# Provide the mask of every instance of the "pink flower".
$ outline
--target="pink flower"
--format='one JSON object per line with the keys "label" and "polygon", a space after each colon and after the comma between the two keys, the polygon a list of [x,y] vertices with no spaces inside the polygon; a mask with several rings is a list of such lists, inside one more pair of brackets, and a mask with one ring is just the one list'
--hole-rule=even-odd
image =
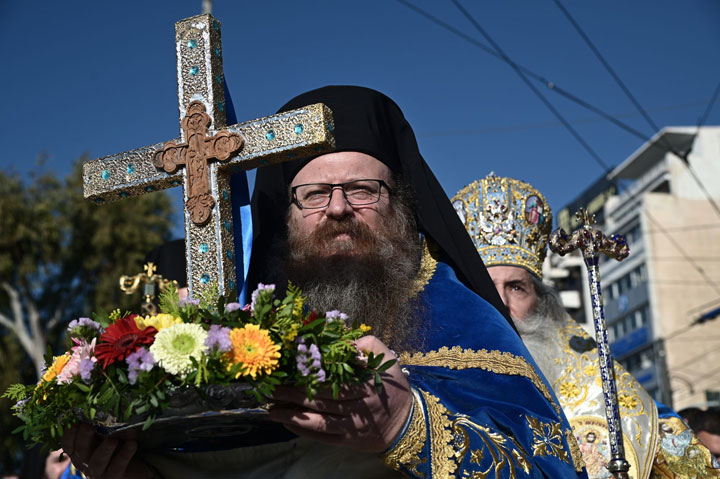
{"label": "pink flower", "polygon": [[75,342],[76,346],[72,347],[72,354],[66,365],[57,377],[58,384],[65,384],[71,382],[74,377],[80,375],[81,371],[81,363],[85,360],[96,362],[97,360],[94,355],[94,351],[96,342],[96,337],[89,343],[83,338],[78,339],[73,337],[72,340]]}

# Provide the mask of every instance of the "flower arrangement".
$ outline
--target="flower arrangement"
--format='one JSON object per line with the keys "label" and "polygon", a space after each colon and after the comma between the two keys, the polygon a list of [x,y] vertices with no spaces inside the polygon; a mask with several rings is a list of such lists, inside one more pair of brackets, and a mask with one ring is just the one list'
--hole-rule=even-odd
{"label": "flower arrangement", "polygon": [[244,307],[213,291],[206,291],[198,300],[178,300],[176,290],[170,286],[160,296],[160,314],[145,317],[116,310],[110,314],[74,320],[68,325],[69,351],[57,357],[45,356],[47,369],[37,385],[14,384],[2,396],[15,401],[14,412],[24,423],[13,432],[22,432],[25,439],[57,448],[64,429],[81,420],[103,424],[122,423],[142,417],[144,431],[166,409],[173,394],[210,385],[249,384],[248,392],[261,404],[269,401],[275,388],[281,384],[304,388],[308,398],[313,398],[320,388],[329,388],[336,398],[343,384],[361,383],[372,379],[378,388],[382,387],[380,374],[394,364],[394,360],[383,362],[383,355],[361,354],[353,342],[371,329],[356,321],[351,324],[347,315],[336,310],[322,314],[306,309],[304,296],[297,288],[290,286],[284,299],[275,299],[275,285],[261,285],[252,294],[252,302]]}

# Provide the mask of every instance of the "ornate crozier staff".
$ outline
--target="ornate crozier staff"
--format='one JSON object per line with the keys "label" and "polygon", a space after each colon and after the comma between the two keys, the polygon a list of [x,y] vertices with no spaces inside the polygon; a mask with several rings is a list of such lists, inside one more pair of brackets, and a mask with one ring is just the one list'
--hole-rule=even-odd
{"label": "ornate crozier staff", "polygon": [[594,215],[590,215],[582,208],[575,215],[583,226],[569,236],[561,227],[550,235],[549,245],[551,250],[562,256],[577,249],[581,250],[588,272],[597,346],[610,444],[611,457],[607,467],[615,479],[628,479],[629,464],[625,457],[622,428],[618,404],[615,374],[607,336],[598,266],[600,254],[605,254],[611,258],[621,261],[629,255],[629,249],[623,236],[615,235],[608,238],[598,229],[593,227],[595,220]]}

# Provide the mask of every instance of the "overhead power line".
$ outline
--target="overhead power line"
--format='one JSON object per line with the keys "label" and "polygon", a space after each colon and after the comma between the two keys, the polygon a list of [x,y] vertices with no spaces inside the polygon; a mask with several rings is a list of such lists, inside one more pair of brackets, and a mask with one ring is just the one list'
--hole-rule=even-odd
{"label": "overhead power line", "polygon": [[618,118],[589,103],[561,87],[556,83],[537,73],[519,64],[512,62],[507,58],[481,42],[473,38],[428,12],[414,5],[406,0],[395,0],[399,3],[447,30],[489,54],[517,68],[530,78],[542,84],[554,92],[611,122],[620,128],[644,141],[649,141],[650,137],[618,119]]}
{"label": "overhead power line", "polygon": [[586,150],[590,155],[603,169],[608,174],[611,169],[590,146],[560,113],[534,85],[529,80],[527,76],[505,53],[502,49],[484,29],[480,25],[466,9],[460,4],[458,0],[451,0],[453,3],[492,46],[497,53],[506,61],[520,77],[523,81],[556,117]]}

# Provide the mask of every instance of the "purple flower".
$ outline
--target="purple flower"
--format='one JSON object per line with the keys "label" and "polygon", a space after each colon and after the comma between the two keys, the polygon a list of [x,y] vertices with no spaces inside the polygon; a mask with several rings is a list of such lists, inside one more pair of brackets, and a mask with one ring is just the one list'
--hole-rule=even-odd
{"label": "purple flower", "polygon": [[177,304],[181,307],[183,307],[187,305],[193,305],[198,306],[200,303],[200,299],[193,299],[189,297],[185,297],[187,298],[180,299]]}
{"label": "purple flower", "polygon": [[322,357],[318,347],[313,343],[308,347],[307,347],[303,338],[298,338],[297,342],[298,342],[296,359],[297,367],[304,378],[312,373],[315,375],[317,382],[324,382],[326,379],[326,374],[322,367],[321,361]]}
{"label": "purple flower", "polygon": [[341,312],[337,310],[333,310],[325,313],[325,316],[328,322],[330,322],[338,320],[345,322],[348,318],[346,314]]}
{"label": "purple flower", "polygon": [[126,359],[129,371],[128,378],[130,384],[133,385],[136,383],[138,374],[143,371],[150,371],[155,366],[156,362],[152,352],[144,348],[140,348],[129,355]]}
{"label": "purple flower", "polygon": [[97,331],[101,331],[102,327],[99,323],[89,318],[82,317],[77,319],[70,322],[68,326],[68,331],[71,331],[76,328],[85,326],[96,330]]}
{"label": "purple flower", "polygon": [[231,302],[225,305],[225,312],[231,312],[236,311],[243,308],[243,307],[240,303],[236,302]]}
{"label": "purple flower", "polygon": [[90,383],[92,372],[94,368],[96,363],[93,359],[86,358],[81,360],[79,370],[79,374],[81,378],[86,384]]}
{"label": "purple flower", "polygon": [[[232,344],[229,336],[230,332],[230,328],[217,325],[211,325],[207,337],[204,344],[211,350],[215,348],[222,352],[226,352],[232,350]],[[237,303],[229,303],[232,304],[239,304]]]}
{"label": "purple flower", "polygon": [[251,310],[255,310],[256,301],[262,291],[268,291],[271,295],[275,289],[275,284],[267,284],[259,283],[257,289],[252,293],[251,298]]}
{"label": "purple flower", "polygon": [[313,344],[315,343],[311,344],[309,350],[311,360],[312,358],[314,361],[318,361],[321,359],[321,355],[319,350],[315,344]]}

